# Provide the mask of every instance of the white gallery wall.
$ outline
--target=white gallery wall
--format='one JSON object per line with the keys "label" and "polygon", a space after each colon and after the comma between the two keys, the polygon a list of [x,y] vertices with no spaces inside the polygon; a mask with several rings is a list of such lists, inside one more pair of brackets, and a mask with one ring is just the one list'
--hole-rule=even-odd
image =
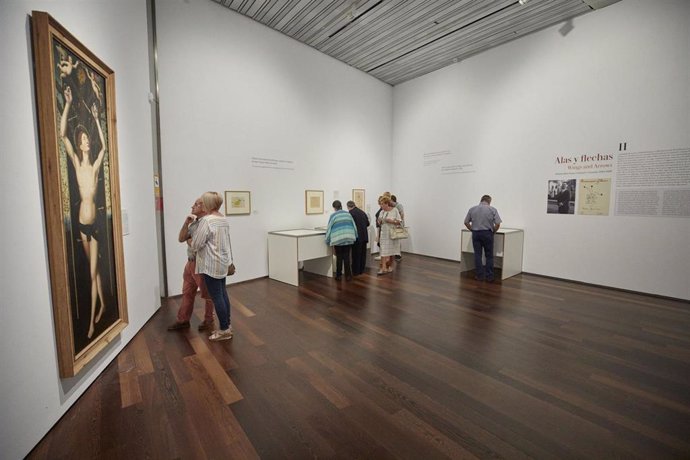
{"label": "white gallery wall", "polygon": [[[506,226],[525,229],[523,271],[533,273],[690,300],[690,217],[644,217],[615,215],[612,208],[609,216],[546,214],[548,180],[572,178],[554,175],[563,168],[555,163],[558,156],[618,154],[619,143],[626,142],[628,151],[641,152],[690,147],[690,2],[683,0],[646,1],[625,0],[605,8],[574,19],[572,30],[563,36],[563,24],[543,30],[436,72],[394,87],[393,160],[392,186],[404,206],[412,231],[411,252],[455,260],[459,259],[459,237],[466,211],[485,194],[490,194]],[[463,173],[441,174],[433,158],[461,166]]]}
{"label": "white gallery wall", "polygon": [[[576,19],[569,34],[558,25],[394,88],[208,0],[158,0],[157,19],[168,294],[179,294],[186,249],[176,241],[179,228],[194,199],[205,190],[251,190],[252,214],[230,217],[238,282],[267,275],[266,232],[273,230],[326,225],[332,199],[349,200],[353,188],[366,189],[367,210],[374,213],[379,192],[392,189],[404,205],[412,233],[408,251],[452,260],[459,258],[459,235],[466,210],[486,192],[492,195],[507,227],[525,228],[524,271],[690,300],[690,218],[558,215],[546,213],[546,187],[554,175],[558,155],[615,154],[623,141],[632,152],[690,147],[690,2],[683,0],[626,0]],[[0,114],[2,214],[0,292],[0,396],[0,458],[21,458],[30,451],[160,306],[155,226],[146,7],[145,0],[64,0],[60,1],[0,0],[0,61],[5,69],[0,80]],[[29,24],[30,10],[47,11],[115,71],[118,145],[122,206],[127,212],[130,233],[123,237],[130,326],[75,379],[59,379],[49,280]],[[324,190],[325,214],[306,216],[304,208],[304,189]],[[440,174],[432,162],[439,151],[466,169],[462,174]]]}
{"label": "white gallery wall", "polygon": [[[23,458],[86,389],[160,306],[153,199],[150,109],[147,98],[149,87],[146,2],[140,0],[94,1],[20,1],[0,0],[0,59],[4,69],[0,78],[0,138],[2,142],[0,168],[0,189],[3,194],[0,257],[3,262],[0,275],[0,322],[3,326],[0,341],[0,458]],[[118,338],[97,358],[73,379],[59,379],[54,331],[44,217],[29,19],[32,10],[46,11],[50,14],[115,71],[117,123],[121,201],[129,216],[129,234],[123,237],[129,319],[130,323]]]}
{"label": "white gallery wall", "polygon": [[[392,121],[392,87],[209,0],[171,0],[157,3],[157,21],[165,225],[169,294],[179,294],[186,255],[184,245],[176,242],[180,227],[195,198],[208,189],[221,192],[228,190],[251,191],[251,215],[230,217],[234,256],[238,271],[231,281],[236,282],[267,275],[267,231],[325,226],[335,198],[345,202],[351,198],[353,188],[365,189],[367,202],[375,213],[377,194],[389,188]],[[305,215],[305,189],[324,190],[325,214]]]}

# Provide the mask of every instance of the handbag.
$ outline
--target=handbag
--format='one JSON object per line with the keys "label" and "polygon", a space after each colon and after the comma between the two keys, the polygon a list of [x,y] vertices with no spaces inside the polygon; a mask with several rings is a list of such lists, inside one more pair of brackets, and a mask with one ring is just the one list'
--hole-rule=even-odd
{"label": "handbag", "polygon": [[230,242],[231,264],[228,266],[227,275],[227,276],[231,276],[235,274],[236,270],[236,268],[234,264],[234,260],[232,252],[232,249],[231,240],[229,240]]}
{"label": "handbag", "polygon": [[390,239],[394,240],[405,239],[409,237],[409,235],[406,227],[401,226],[391,226],[389,229],[389,235]]}

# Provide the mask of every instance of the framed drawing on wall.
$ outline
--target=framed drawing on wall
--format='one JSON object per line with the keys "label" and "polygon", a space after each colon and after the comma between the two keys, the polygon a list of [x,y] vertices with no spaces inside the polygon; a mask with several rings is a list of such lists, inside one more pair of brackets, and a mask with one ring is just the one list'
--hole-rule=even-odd
{"label": "framed drawing on wall", "polygon": [[324,210],[324,192],[321,190],[305,190],[305,209],[307,215],[312,214],[323,214]]}
{"label": "framed drawing on wall", "polygon": [[251,212],[251,195],[250,191],[225,191],[225,198],[226,216],[231,215],[249,215]]}
{"label": "framed drawing on wall", "polygon": [[125,328],[128,323],[117,152],[114,72],[46,12],[33,11],[31,19],[40,150],[52,302],[60,377],[73,377]]}
{"label": "framed drawing on wall", "polygon": [[352,189],[352,200],[358,208],[363,210],[365,205],[365,190],[363,189]]}

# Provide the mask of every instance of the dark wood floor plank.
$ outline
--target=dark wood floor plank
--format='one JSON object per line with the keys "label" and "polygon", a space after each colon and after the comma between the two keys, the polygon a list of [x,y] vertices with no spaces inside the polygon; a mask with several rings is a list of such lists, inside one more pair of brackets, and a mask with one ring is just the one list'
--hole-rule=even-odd
{"label": "dark wood floor plank", "polygon": [[332,386],[323,378],[316,373],[300,358],[290,358],[286,363],[290,368],[303,376],[308,381],[311,386],[321,394],[338,409],[343,409],[351,405],[350,401],[340,392]]}
{"label": "dark wood floor plank", "polygon": [[[690,443],[670,435],[663,431],[657,430],[652,427],[640,423],[635,419],[621,415],[605,408],[582,397],[567,393],[558,387],[547,384],[536,380],[523,374],[518,371],[507,369],[501,372],[512,378],[536,389],[544,393],[559,399],[570,405],[583,411],[589,412],[599,417],[604,418],[633,432],[664,444],[678,452],[690,452]],[[653,455],[652,451],[649,455]]]}
{"label": "dark wood floor plank", "polygon": [[[550,433],[550,439],[569,455],[596,457],[605,457],[620,456],[621,452],[613,448],[609,451],[608,431],[577,417],[550,404],[519,391],[513,387],[482,373],[458,364],[452,360],[432,352],[425,351],[409,341],[402,349],[401,354],[416,357],[412,362],[405,362],[401,355],[391,354],[389,359],[397,364],[410,375],[413,367],[415,372],[443,382],[479,411],[490,411],[512,429],[528,436],[538,433]],[[590,444],[578,444],[577,440],[586,438],[594,441]],[[553,430],[553,426],[560,426],[560,430]]]}
{"label": "dark wood floor plank", "polygon": [[690,414],[690,408],[687,404],[679,403],[645,390],[638,388],[623,381],[603,375],[594,373],[590,377],[593,381],[612,387],[619,391],[625,392],[629,396],[633,396],[666,408],[686,415]]}
{"label": "dark wood floor plank", "polygon": [[191,356],[184,359],[194,376],[194,380],[184,384],[183,394],[193,425],[200,428],[197,431],[207,458],[221,458],[225,457],[238,458],[258,458],[258,455],[231,410],[225,403],[223,395],[219,393],[213,380],[208,374],[202,360],[195,356]]}
{"label": "dark wood floor plank", "polygon": [[[175,374],[164,353],[155,353],[152,358],[155,370],[154,374],[156,383],[156,390],[161,394],[161,409],[167,417],[173,444],[177,455],[183,458],[201,458],[202,447],[196,427],[191,422],[179,386],[192,379],[187,379],[177,382]],[[185,362],[181,362],[181,366],[185,366]]]}
{"label": "dark wood floor plank", "polygon": [[393,415],[403,407],[398,402],[387,398],[381,398],[378,389],[365,380],[363,380],[359,374],[355,372],[355,362],[349,357],[344,361],[342,355],[338,356],[337,360],[322,351],[313,351],[309,353],[310,357],[332,373],[329,378],[333,385],[343,393],[351,396],[356,395],[359,400],[367,400],[366,405],[375,404],[381,410]]}
{"label": "dark wood floor plank", "polygon": [[[314,412],[328,412],[333,407],[316,391],[307,389],[305,385],[300,385],[302,379],[297,376],[290,377],[289,368],[283,363],[271,362],[259,368],[254,368],[252,377],[253,385],[245,390],[245,399],[251,399],[251,405],[243,402],[233,405],[233,410],[244,425],[258,452],[262,457],[279,458],[304,458],[318,455],[331,456],[336,454],[331,446],[309,422],[309,415]],[[242,381],[242,376],[236,376],[239,385]]]}
{"label": "dark wood floor plank", "polygon": [[256,314],[249,308],[240,301],[240,300],[233,296],[230,296],[231,304],[231,308],[246,317],[254,317]]}
{"label": "dark wood floor plank", "polygon": [[516,459],[521,458],[530,458],[525,451],[539,458],[549,458],[548,454],[535,446],[530,445],[528,440],[519,440],[517,447],[507,443],[503,440],[506,433],[501,433],[496,426],[491,426],[491,431],[483,427],[485,421],[466,417],[467,411],[455,411],[435,400],[429,392],[425,392],[399,379],[380,367],[366,362],[358,363],[358,374],[380,392],[379,397],[383,397],[393,400],[406,410],[411,412],[457,444],[461,446],[461,452],[467,451],[480,458],[499,457]]}
{"label": "dark wood floor plank", "polygon": [[147,348],[145,336],[142,334],[137,334],[130,343],[130,347],[134,356],[134,363],[139,374],[145,374],[152,373],[154,370],[150,355],[149,349]]}
{"label": "dark wood floor plank", "polygon": [[208,348],[215,346],[222,347],[225,343],[217,343],[215,344],[207,342],[198,337],[192,337],[189,340],[196,353],[192,358],[198,361],[203,367],[208,374],[215,387],[215,391],[220,395],[224,404],[231,404],[242,399],[242,395],[223,368],[218,362]]}
{"label": "dark wood floor plank", "polygon": [[403,408],[395,414],[396,424],[412,430],[417,436],[427,442],[434,449],[439,451],[448,458],[459,459],[477,459],[479,458],[446,436],[440,431],[414,415],[414,414]]}
{"label": "dark wood floor plank", "polygon": [[203,318],[203,300],[197,297],[191,329],[169,332],[166,327],[175,320],[180,298],[170,298],[30,454],[29,458],[369,458],[508,458],[512,459],[623,458],[690,458],[690,303],[524,274],[491,284],[474,280],[472,272],[460,274],[458,263],[407,254],[391,275],[377,276],[373,260],[367,272],[350,283],[301,272],[299,288],[265,278],[230,286],[234,339],[214,344],[195,327]]}
{"label": "dark wood floor plank", "polygon": [[142,398],[139,383],[138,374],[133,354],[128,351],[123,351],[117,358],[119,373],[119,377],[121,400],[121,408],[125,408],[141,402]]}

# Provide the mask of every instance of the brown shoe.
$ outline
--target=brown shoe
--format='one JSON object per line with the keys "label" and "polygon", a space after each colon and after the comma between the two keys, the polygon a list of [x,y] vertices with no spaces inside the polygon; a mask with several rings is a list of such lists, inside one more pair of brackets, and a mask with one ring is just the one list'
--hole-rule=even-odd
{"label": "brown shoe", "polygon": [[214,321],[212,320],[210,321],[204,321],[200,323],[198,327],[198,331],[203,331],[212,330],[214,326]]}
{"label": "brown shoe", "polygon": [[177,321],[171,325],[166,329],[169,331],[174,331],[178,330],[187,329],[191,326],[190,325],[189,321],[183,322],[177,322]]}

